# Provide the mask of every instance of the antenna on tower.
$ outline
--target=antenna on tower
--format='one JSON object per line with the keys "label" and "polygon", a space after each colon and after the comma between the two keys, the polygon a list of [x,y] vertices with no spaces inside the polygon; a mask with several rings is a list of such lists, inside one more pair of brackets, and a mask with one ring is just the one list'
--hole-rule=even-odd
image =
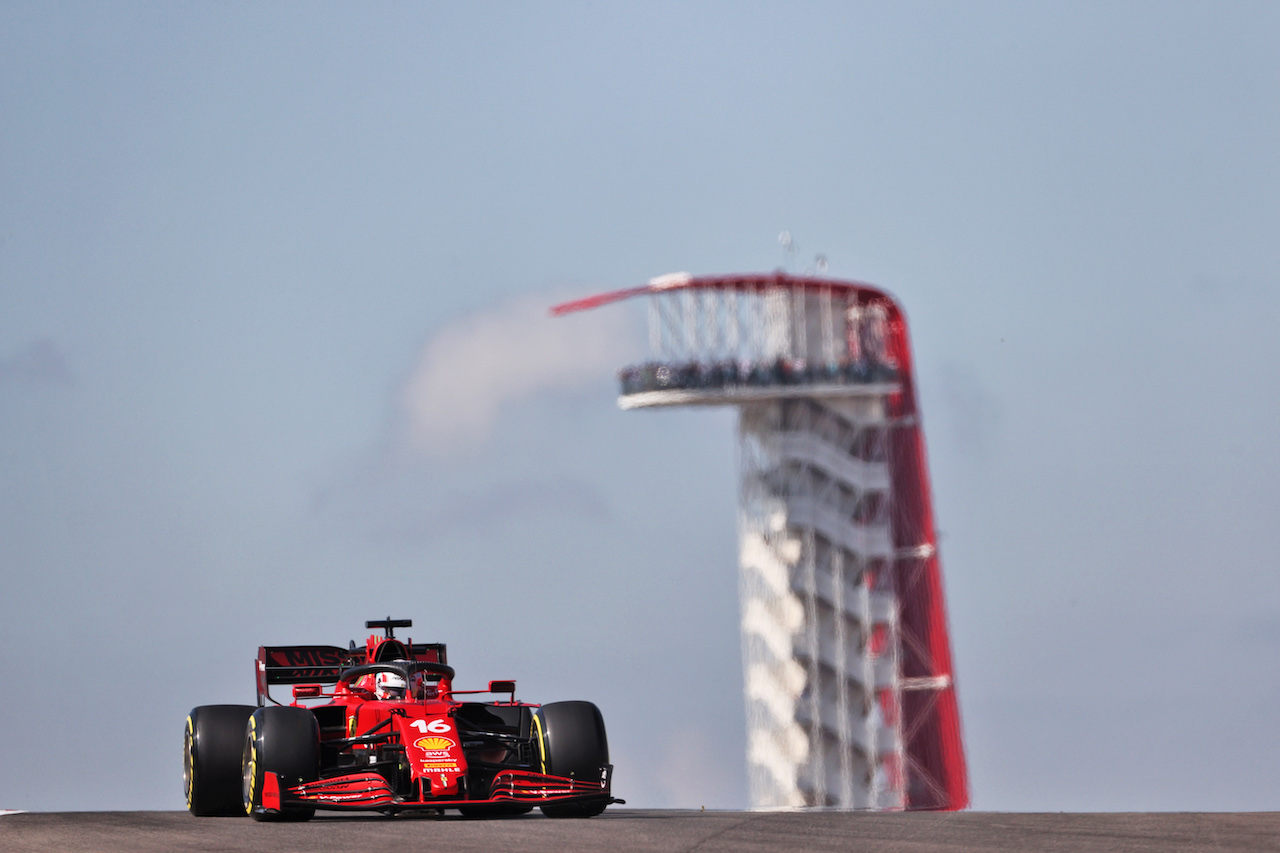
{"label": "antenna on tower", "polygon": [[783,271],[790,272],[794,259],[799,247],[795,242],[791,233],[789,230],[782,230],[778,236],[778,242],[781,246],[783,250]]}

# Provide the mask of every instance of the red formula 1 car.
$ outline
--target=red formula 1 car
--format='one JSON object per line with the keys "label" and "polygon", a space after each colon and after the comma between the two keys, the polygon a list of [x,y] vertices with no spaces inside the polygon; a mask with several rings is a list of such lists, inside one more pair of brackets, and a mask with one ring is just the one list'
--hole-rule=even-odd
{"label": "red formula 1 car", "polygon": [[[298,646],[260,647],[256,663],[258,706],[212,705],[195,707],[187,718],[184,739],[184,784],[188,807],[193,815],[248,814],[259,820],[307,820],[319,809],[377,811],[389,814],[405,811],[456,809],[469,816],[522,814],[537,806],[549,817],[591,817],[619,801],[611,796],[611,773],[604,722],[596,705],[578,700],[538,706],[514,700],[514,681],[490,681],[487,690],[455,691],[444,644],[418,644],[396,640],[393,629],[411,627],[410,619],[366,622],[366,627],[384,629],[385,637],[370,636],[364,647]],[[272,685],[292,685],[293,701],[285,706],[269,695]],[[506,700],[468,701],[469,694],[506,695]]]}

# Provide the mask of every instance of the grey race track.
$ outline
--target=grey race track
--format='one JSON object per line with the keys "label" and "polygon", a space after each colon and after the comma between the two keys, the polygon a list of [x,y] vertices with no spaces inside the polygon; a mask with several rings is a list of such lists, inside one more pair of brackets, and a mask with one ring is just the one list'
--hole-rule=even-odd
{"label": "grey race track", "polygon": [[701,851],[891,851],[943,853],[954,851],[1224,851],[1274,851],[1280,848],[1280,813],[1109,813],[1105,814],[949,813],[806,813],[644,810],[616,808],[590,820],[551,820],[535,814],[519,818],[480,820],[363,816],[321,816],[305,824],[262,824],[243,818],[194,818],[183,812],[34,813],[0,816],[0,851],[63,851],[126,852],[260,850],[275,853],[325,853],[329,851],[512,851],[516,853],[561,853],[565,851]]}

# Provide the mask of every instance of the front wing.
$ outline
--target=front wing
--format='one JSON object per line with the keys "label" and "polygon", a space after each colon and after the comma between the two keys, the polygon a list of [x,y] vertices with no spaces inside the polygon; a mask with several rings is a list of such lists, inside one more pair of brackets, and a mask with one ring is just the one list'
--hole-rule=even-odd
{"label": "front wing", "polygon": [[604,765],[599,780],[583,780],[518,769],[500,771],[493,779],[490,797],[482,799],[451,799],[424,797],[415,800],[397,797],[388,781],[377,772],[359,772],[288,786],[280,774],[265,772],[262,800],[262,810],[271,815],[291,806],[311,806],[318,809],[395,811],[426,810],[513,803],[531,806],[575,802],[625,803],[611,796],[612,765]]}

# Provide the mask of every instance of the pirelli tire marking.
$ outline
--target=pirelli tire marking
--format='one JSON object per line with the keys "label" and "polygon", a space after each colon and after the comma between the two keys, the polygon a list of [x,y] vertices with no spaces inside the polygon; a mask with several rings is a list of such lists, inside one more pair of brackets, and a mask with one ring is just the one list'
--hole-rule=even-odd
{"label": "pirelli tire marking", "polygon": [[184,785],[187,810],[191,810],[193,805],[195,764],[193,752],[195,747],[194,740],[194,727],[192,717],[187,715],[184,736]]}
{"label": "pirelli tire marking", "polygon": [[249,718],[246,748],[246,758],[244,770],[244,794],[246,814],[252,815],[254,808],[257,780],[256,767],[257,763],[256,746],[256,721],[253,716]]}

